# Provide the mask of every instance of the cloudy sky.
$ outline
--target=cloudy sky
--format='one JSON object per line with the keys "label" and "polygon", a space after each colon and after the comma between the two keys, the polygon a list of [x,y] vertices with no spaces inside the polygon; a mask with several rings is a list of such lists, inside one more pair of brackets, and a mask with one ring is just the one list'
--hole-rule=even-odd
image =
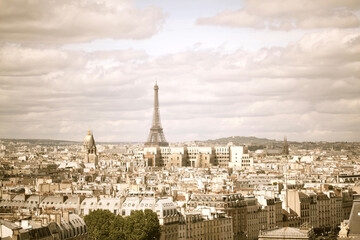
{"label": "cloudy sky", "polygon": [[165,135],[169,142],[210,139],[232,136],[254,136],[281,139],[286,135],[289,140],[306,141],[360,141],[360,0],[187,0],[178,1],[156,0],[1,0],[0,5],[0,138],[45,138],[81,141],[89,128],[93,130],[96,141],[146,141],[152,119],[153,84],[157,81],[159,86],[161,117]]}

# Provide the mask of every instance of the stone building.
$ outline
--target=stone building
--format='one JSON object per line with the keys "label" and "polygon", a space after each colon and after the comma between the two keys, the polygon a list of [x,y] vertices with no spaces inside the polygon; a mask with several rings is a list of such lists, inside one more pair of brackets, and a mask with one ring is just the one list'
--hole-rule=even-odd
{"label": "stone building", "polygon": [[[189,207],[196,208],[200,206],[212,207],[219,211],[223,212],[228,216],[232,218],[233,230],[234,235],[234,239],[245,239],[247,231],[247,203],[244,198],[241,194],[192,194],[190,199],[188,203]],[[258,208],[258,205],[255,206]]]}
{"label": "stone building", "polygon": [[301,224],[310,222],[310,206],[311,198],[306,194],[298,190],[293,190],[293,189],[287,191],[287,199],[288,205],[291,209],[295,211],[301,219]]}
{"label": "stone building", "polygon": [[226,217],[225,214],[215,213],[211,213],[210,208],[204,209],[207,214],[203,212],[196,212],[184,213],[183,220],[179,226],[185,231],[179,231],[179,235],[177,239],[182,240],[188,239],[197,240],[208,239],[229,240],[233,240],[232,222],[232,218]]}
{"label": "stone building", "polygon": [[98,164],[98,159],[97,150],[92,132],[89,129],[87,137],[86,135],[84,139],[84,145],[83,143],[85,153],[85,157],[84,162],[87,163],[93,163],[95,166],[95,168]]}

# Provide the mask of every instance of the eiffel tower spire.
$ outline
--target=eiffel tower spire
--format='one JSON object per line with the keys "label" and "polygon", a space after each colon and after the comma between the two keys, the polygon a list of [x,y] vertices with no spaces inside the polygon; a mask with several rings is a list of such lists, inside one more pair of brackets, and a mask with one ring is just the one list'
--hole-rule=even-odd
{"label": "eiffel tower spire", "polygon": [[154,110],[153,114],[152,127],[150,128],[150,132],[146,144],[145,142],[145,147],[152,147],[169,146],[169,143],[166,141],[161,124],[159,108],[158,92],[159,88],[157,84],[158,83],[155,83],[154,90]]}

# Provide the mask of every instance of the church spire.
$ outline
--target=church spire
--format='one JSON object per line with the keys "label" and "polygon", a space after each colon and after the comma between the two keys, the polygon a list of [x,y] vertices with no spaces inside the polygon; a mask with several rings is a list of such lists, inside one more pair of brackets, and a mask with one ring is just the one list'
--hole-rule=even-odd
{"label": "church spire", "polygon": [[284,138],[283,147],[283,155],[287,156],[288,154],[289,156],[289,148],[287,140],[287,139],[286,135]]}

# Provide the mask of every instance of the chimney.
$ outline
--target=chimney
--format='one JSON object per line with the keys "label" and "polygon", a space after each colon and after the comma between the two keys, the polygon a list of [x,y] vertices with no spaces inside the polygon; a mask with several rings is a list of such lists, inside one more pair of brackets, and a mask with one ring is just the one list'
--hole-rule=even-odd
{"label": "chimney", "polygon": [[63,214],[63,219],[67,222],[69,222],[69,211],[65,211],[64,209]]}

